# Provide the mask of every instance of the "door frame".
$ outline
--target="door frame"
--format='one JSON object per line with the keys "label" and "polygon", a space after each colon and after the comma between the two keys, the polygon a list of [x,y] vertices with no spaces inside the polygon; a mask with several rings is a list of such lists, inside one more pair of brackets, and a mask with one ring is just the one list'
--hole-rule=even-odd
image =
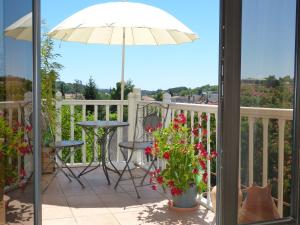
{"label": "door frame", "polygon": [[40,126],[41,98],[41,91],[40,68],[40,47],[41,43],[40,39],[41,21],[40,0],[32,0],[32,21],[33,31],[32,35],[33,47],[33,86],[33,127],[34,147],[33,145],[34,153],[34,224],[38,225],[42,225],[42,218],[41,195],[41,130]]}
{"label": "door frame", "polygon": [[[217,225],[236,225],[238,216],[238,194],[239,162],[240,154],[239,149],[240,127],[240,105],[241,63],[241,47],[242,25],[242,0],[220,0],[220,33],[219,56],[219,88],[218,127],[218,150],[219,156],[217,162],[217,184],[218,188],[217,195],[218,200],[216,217]],[[288,225],[286,224],[300,225],[300,140],[295,137],[300,137],[300,0],[297,0],[296,19],[295,67],[294,88],[293,138],[292,165],[293,166],[292,175],[293,182],[292,187],[291,216],[280,220],[259,222],[254,224],[269,225]]]}

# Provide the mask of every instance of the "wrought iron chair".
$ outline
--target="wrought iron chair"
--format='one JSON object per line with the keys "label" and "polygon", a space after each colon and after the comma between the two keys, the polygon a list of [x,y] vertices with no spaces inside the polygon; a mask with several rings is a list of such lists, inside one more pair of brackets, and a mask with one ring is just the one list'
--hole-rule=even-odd
{"label": "wrought iron chair", "polygon": [[[141,198],[137,189],[139,187],[145,186],[150,184],[144,184],[145,179],[153,168],[156,169],[155,162],[158,160],[154,157],[147,155],[147,160],[150,164],[143,177],[134,177],[132,173],[132,168],[130,168],[130,163],[135,152],[143,151],[148,147],[152,147],[153,143],[153,139],[152,132],[161,127],[165,127],[166,120],[169,112],[169,105],[154,102],[144,105],[137,104],[134,130],[133,141],[124,141],[119,144],[120,149],[126,164],[124,168],[120,174],[119,178],[114,188],[116,189],[121,181],[128,180],[132,180],[132,182],[138,198]],[[126,170],[128,170],[130,177],[129,179],[122,179],[123,176]],[[142,178],[140,185],[136,185],[135,179]]]}
{"label": "wrought iron chair", "polygon": [[[56,166],[56,171],[43,189],[42,193],[46,192],[46,191],[57,175],[60,171],[64,174],[69,181],[69,182],[73,182],[71,178],[74,178],[81,186],[82,188],[86,187],[84,185],[67,164],[68,160],[72,157],[71,156],[75,154],[76,150],[84,144],[84,142],[79,140],[69,140],[55,141],[55,136],[51,128],[51,126],[49,126],[49,119],[46,114],[42,113],[41,118],[41,130],[43,134],[48,133],[50,137],[50,142],[49,146],[53,148],[53,152],[47,152],[46,154],[48,158],[49,156],[49,163],[44,167],[46,171],[48,167],[54,163]],[[64,160],[61,156],[61,153],[63,149],[67,149],[69,150]],[[30,115],[27,121],[28,124],[32,124],[32,113],[30,113]],[[69,174],[64,170],[65,168],[69,173]]]}

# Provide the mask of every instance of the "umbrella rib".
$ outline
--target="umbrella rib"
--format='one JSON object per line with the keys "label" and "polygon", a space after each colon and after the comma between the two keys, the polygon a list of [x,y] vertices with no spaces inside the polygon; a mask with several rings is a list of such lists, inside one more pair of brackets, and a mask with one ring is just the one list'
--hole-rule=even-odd
{"label": "umbrella rib", "polygon": [[135,42],[133,29],[131,26],[131,31],[132,35],[133,45],[137,44]]}
{"label": "umbrella rib", "polygon": [[173,30],[168,31],[170,30],[166,30],[169,32],[167,32],[171,38],[172,38],[175,43],[175,44],[179,44],[178,40],[177,42],[173,35],[171,31]]}
{"label": "umbrella rib", "polygon": [[114,30],[114,27],[111,26],[111,33],[109,41],[109,45],[111,45],[112,38]]}
{"label": "umbrella rib", "polygon": [[153,33],[152,32],[152,28],[149,29],[152,36],[157,46],[158,44],[159,46],[158,42],[155,37]]}

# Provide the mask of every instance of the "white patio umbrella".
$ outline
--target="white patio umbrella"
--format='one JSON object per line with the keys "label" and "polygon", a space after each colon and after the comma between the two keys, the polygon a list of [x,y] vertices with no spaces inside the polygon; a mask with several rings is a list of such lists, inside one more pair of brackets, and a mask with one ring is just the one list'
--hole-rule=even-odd
{"label": "white patio umbrella", "polygon": [[32,14],[31,12],[26,15],[22,17],[12,24],[5,29],[5,31],[4,31],[6,36],[19,40],[32,41]]}
{"label": "white patio umbrella", "polygon": [[121,100],[124,100],[124,80],[125,58],[125,45],[152,45],[177,44],[195,41],[199,37],[182,23],[174,17],[166,12],[158,8],[144,4],[128,2],[113,2],[108,3],[98,4],[84,9],[67,18],[53,29],[49,33],[52,38],[72,42],[76,42],[96,44],[119,45],[123,45],[122,58],[121,91]]}

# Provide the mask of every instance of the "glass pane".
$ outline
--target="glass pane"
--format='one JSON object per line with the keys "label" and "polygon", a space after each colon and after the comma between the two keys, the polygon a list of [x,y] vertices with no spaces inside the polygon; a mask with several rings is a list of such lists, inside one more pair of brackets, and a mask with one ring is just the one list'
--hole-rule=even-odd
{"label": "glass pane", "polygon": [[32,0],[5,0],[0,2],[0,26],[1,30],[0,37],[0,224],[33,224],[34,209],[33,206],[33,157],[31,123],[32,101],[32,78],[33,74],[32,59],[32,18],[31,14],[32,8]]}
{"label": "glass pane", "polygon": [[296,0],[243,0],[242,19],[242,52],[241,75],[241,125],[240,148],[241,153],[240,164],[240,174],[239,223],[243,224],[251,222],[274,220],[290,215],[291,168],[292,138],[292,119],[293,97],[294,69],[295,26],[296,14]]}

